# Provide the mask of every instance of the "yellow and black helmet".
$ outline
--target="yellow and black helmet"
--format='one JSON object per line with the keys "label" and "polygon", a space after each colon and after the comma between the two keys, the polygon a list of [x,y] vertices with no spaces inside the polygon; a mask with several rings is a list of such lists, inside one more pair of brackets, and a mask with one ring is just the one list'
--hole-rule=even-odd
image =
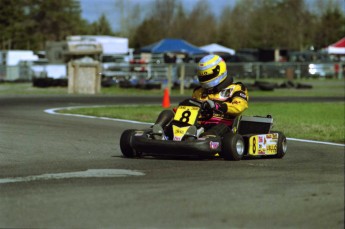
{"label": "yellow and black helmet", "polygon": [[222,58],[220,56],[216,55],[207,55],[200,60],[197,67],[197,73],[200,84],[202,87],[207,89],[212,88],[218,85],[222,82],[227,78],[227,71],[226,64]]}

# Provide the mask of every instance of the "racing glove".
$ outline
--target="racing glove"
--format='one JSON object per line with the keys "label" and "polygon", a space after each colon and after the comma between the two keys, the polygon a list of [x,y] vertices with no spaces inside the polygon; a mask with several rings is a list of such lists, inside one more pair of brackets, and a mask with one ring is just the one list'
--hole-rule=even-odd
{"label": "racing glove", "polygon": [[204,108],[207,109],[212,109],[216,111],[218,111],[222,113],[225,113],[227,110],[227,105],[224,103],[214,102],[216,101],[211,100],[207,100],[204,104]]}

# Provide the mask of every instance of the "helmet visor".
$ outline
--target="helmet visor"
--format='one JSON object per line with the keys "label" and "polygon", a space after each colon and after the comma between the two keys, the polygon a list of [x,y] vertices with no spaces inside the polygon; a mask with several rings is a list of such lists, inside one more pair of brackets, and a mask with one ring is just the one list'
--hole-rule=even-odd
{"label": "helmet visor", "polygon": [[199,75],[199,82],[206,82],[215,78],[219,75],[220,70],[220,66],[218,64],[213,70],[212,68],[212,72],[211,74],[203,75]]}

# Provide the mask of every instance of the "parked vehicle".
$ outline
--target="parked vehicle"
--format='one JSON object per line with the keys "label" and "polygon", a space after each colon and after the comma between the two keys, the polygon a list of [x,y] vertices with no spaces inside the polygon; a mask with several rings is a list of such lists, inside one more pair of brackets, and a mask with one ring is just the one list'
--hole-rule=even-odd
{"label": "parked vehicle", "polygon": [[329,78],[334,77],[335,73],[335,64],[333,63],[310,63],[308,66],[308,72],[311,77],[316,77]]}

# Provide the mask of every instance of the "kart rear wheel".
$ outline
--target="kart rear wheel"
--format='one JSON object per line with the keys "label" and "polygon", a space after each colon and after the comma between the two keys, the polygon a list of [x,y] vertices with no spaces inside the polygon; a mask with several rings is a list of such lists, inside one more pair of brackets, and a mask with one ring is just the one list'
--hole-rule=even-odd
{"label": "kart rear wheel", "polygon": [[128,129],[123,132],[120,139],[120,148],[122,153],[124,157],[128,158],[132,158],[136,156],[136,154],[134,150],[131,146],[131,139],[133,135],[135,130],[131,129]]}
{"label": "kart rear wheel", "polygon": [[277,150],[277,154],[273,156],[275,157],[273,158],[283,158],[285,156],[287,149],[287,140],[285,136],[282,132],[278,131],[272,131],[272,133],[278,133],[279,137],[278,135]]}
{"label": "kart rear wheel", "polygon": [[229,160],[236,161],[241,160],[244,154],[245,148],[245,144],[243,139],[241,135],[230,132],[230,133],[225,134],[222,141],[222,146],[221,155],[225,160]]}

